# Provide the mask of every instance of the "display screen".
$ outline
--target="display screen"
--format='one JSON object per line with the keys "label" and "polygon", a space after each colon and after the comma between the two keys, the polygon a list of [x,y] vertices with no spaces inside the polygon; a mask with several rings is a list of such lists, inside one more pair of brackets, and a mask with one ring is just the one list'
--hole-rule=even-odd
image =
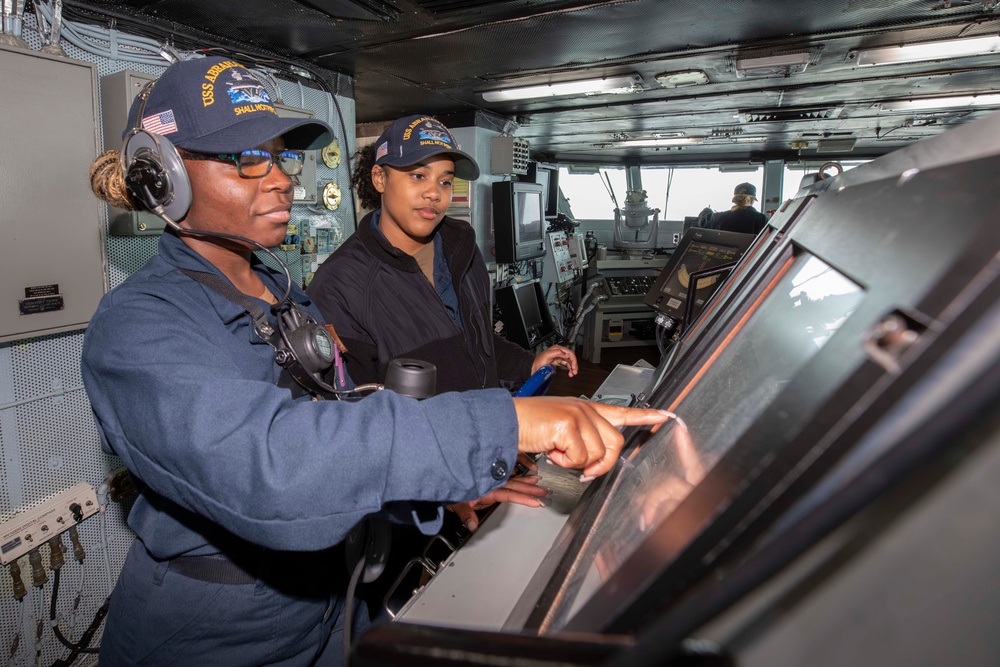
{"label": "display screen", "polygon": [[521,313],[525,328],[529,333],[538,330],[543,324],[535,287],[536,283],[532,283],[526,286],[518,288],[515,293],[516,299]]}
{"label": "display screen", "polygon": [[[817,258],[805,254],[795,259],[744,325],[740,335],[719,351],[700,379],[673,409],[686,425],[685,429],[672,419],[641,445],[622,457],[620,473],[599,519],[564,590],[568,592],[554,615],[552,629],[559,630],[623,563],[632,555],[650,532],[668,516],[771,403],[793,377],[812,359],[859,305],[864,296],[862,288]],[[693,250],[690,271],[728,255],[728,249],[704,246]],[[704,525],[686,525],[675,537],[679,552],[703,529]],[[748,467],[760,462],[746,461]]]}
{"label": "display screen", "polygon": [[515,204],[516,222],[518,233],[518,243],[539,242],[543,240],[544,227],[543,222],[542,193],[538,192],[525,192],[515,192]]}
{"label": "display screen", "polygon": [[[684,316],[684,306],[692,287],[690,277],[692,273],[713,268],[738,260],[742,253],[737,247],[699,241],[691,241],[674,271],[662,285],[660,291],[668,297],[663,306],[668,313],[679,318]],[[715,275],[698,279],[695,294],[694,317],[698,315],[705,304],[725,277],[724,275]]]}

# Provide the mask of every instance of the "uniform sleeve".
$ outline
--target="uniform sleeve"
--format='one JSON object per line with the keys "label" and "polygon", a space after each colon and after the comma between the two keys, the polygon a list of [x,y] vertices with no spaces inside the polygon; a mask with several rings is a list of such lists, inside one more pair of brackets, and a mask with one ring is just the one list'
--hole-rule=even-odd
{"label": "uniform sleeve", "polygon": [[349,373],[352,379],[358,384],[379,382],[378,348],[374,340],[369,334],[357,316],[364,311],[364,303],[354,303],[342,290],[335,289],[336,277],[327,267],[326,271],[322,269],[308,289],[308,293],[326,323],[333,325],[347,349],[345,356]]}
{"label": "uniform sleeve", "polygon": [[529,352],[518,345],[494,334],[494,345],[497,364],[498,379],[503,383],[510,384],[521,384],[530,377],[534,356]]}
{"label": "uniform sleeve", "polygon": [[317,550],[339,543],[355,523],[389,503],[400,501],[459,501],[481,497],[504,482],[490,474],[493,461],[503,460],[511,469],[516,456],[517,426],[512,400],[507,392],[498,390],[446,394],[420,402],[384,391],[356,402],[292,400],[290,392],[262,379],[247,366],[260,359],[246,340],[228,331],[220,321],[197,321],[168,300],[145,296],[101,310],[90,323],[83,350],[83,379],[105,442],[150,490],[248,540],[275,549]]}

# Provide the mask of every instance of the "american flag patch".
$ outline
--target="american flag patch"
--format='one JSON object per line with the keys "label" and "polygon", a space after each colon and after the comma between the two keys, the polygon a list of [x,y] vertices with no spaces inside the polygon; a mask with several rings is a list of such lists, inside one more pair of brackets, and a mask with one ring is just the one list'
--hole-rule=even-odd
{"label": "american flag patch", "polygon": [[154,134],[164,135],[177,132],[177,128],[174,115],[172,110],[168,110],[163,112],[145,117],[142,121],[142,127],[147,131]]}
{"label": "american flag patch", "polygon": [[377,149],[375,159],[377,160],[387,155],[388,151],[388,146],[387,142],[383,142]]}

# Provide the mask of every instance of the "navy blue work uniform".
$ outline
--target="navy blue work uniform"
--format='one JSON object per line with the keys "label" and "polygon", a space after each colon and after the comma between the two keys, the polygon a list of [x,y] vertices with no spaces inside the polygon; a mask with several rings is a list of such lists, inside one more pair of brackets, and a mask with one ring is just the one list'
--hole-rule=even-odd
{"label": "navy blue work uniform", "polygon": [[[101,665],[339,665],[339,639],[348,573],[337,545],[360,519],[386,508],[432,534],[440,527],[440,503],[477,499],[504,484],[517,455],[517,423],[511,395],[503,389],[444,394],[420,402],[384,391],[355,402],[297,400],[277,383],[280,372],[272,347],[258,338],[244,309],[184,274],[180,269],[222,274],[169,230],[160,238],[158,255],[103,299],[87,330],[83,350],[83,378],[105,451],[123,459],[140,492],[127,521],[137,536],[114,591],[100,654]],[[251,266],[275,295],[284,293],[284,277],[254,260]],[[305,293],[293,287],[292,298],[320,319]],[[417,513],[422,501],[434,501],[432,512]]]}

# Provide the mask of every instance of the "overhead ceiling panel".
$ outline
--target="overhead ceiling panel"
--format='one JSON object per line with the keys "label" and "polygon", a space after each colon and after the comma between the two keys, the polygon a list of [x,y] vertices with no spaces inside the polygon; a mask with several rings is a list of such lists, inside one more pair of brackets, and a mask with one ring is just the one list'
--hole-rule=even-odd
{"label": "overhead ceiling panel", "polygon": [[329,16],[337,19],[370,20],[390,21],[399,17],[399,12],[393,6],[378,0],[299,0],[301,3],[316,9]]}
{"label": "overhead ceiling panel", "polygon": [[[610,161],[641,158],[655,162],[701,153],[733,158],[780,152],[792,143],[855,140],[855,151],[888,151],[895,145],[990,111],[968,110],[912,118],[880,112],[879,102],[925,96],[997,92],[1000,68],[995,55],[881,68],[858,68],[852,54],[862,47],[998,32],[1000,8],[995,2],[942,3],[931,0],[669,0],[245,0],[236,8],[225,0],[63,0],[66,8],[107,7],[116,16],[139,15],[177,45],[186,33],[218,36],[218,45],[251,46],[352,76],[359,122],[384,122],[412,112],[452,114],[457,120],[479,109],[515,121],[534,149],[565,159],[592,153]],[[595,76],[633,73],[641,76],[645,90],[630,95],[569,96],[487,104],[482,91]],[[765,143],[726,145],[718,135],[707,143],[666,151],[600,151],[592,147],[622,133],[679,132],[687,136],[706,136],[729,125],[768,135]],[[809,66],[754,79],[739,78],[734,66],[736,59],[809,51]],[[667,89],[657,84],[657,75],[690,69],[704,72],[704,85]],[[807,113],[810,108],[843,107],[836,113]]]}

